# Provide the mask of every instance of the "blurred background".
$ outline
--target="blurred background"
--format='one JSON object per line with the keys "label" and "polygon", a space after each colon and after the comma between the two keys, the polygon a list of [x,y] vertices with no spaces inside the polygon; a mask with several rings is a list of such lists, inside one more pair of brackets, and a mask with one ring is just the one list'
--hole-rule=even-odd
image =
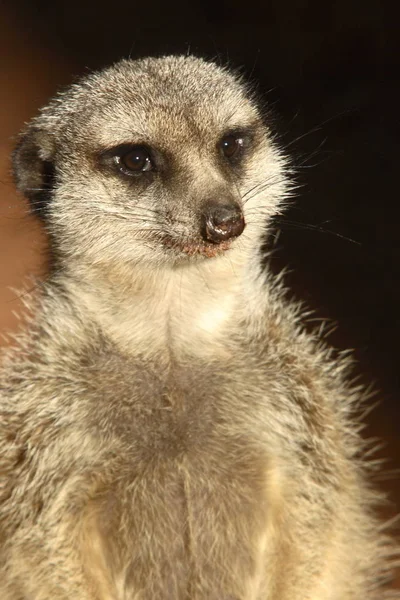
{"label": "blurred background", "polygon": [[2,0],[0,14],[0,331],[16,330],[22,294],[9,289],[34,286],[25,278],[46,273],[46,238],[39,224],[27,214],[27,205],[16,195],[11,181],[9,158],[17,132],[58,89],[88,71],[109,64],[122,57],[192,52],[240,68],[256,85],[274,111],[273,128],[297,167],[298,195],[286,216],[273,225],[280,232],[271,263],[277,271],[288,264],[290,271],[286,278],[295,295],[316,310],[316,316],[331,319],[339,325],[329,339],[337,348],[353,348],[357,363],[355,370],[366,384],[375,383],[379,405],[368,417],[367,435],[385,441],[378,455],[388,457],[379,486],[389,492],[388,517],[400,506],[400,412],[399,401],[400,341],[399,284],[400,266],[399,205],[400,117],[400,30],[390,2],[341,0],[331,3],[318,0],[227,1],[181,0],[101,3],[93,0],[18,0]]}

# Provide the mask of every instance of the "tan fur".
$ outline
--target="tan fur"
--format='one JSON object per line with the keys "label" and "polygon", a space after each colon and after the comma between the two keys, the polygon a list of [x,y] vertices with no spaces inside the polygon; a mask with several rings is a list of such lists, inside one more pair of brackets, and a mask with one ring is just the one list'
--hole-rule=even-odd
{"label": "tan fur", "polygon": [[[53,247],[54,268],[37,301],[36,310],[16,350],[7,352],[0,376],[0,600],[377,600],[396,596],[387,583],[394,551],[374,512],[380,496],[370,488],[355,409],[362,392],[348,384],[348,363],[303,329],[300,307],[287,303],[280,283],[263,270],[261,247],[268,219],[281,209],[290,190],[285,159],[275,145],[250,92],[237,77],[213,64],[189,56],[123,62],[84,79],[56,98],[22,133],[14,158],[17,186],[43,214]],[[222,197],[241,206],[247,226],[241,236],[220,246],[203,243],[199,224],[207,202],[220,202]],[[159,169],[149,175],[124,176],[103,156],[121,144],[140,144],[155,148]],[[239,165],[228,164],[216,150],[223,135],[235,130],[251,132]]]}

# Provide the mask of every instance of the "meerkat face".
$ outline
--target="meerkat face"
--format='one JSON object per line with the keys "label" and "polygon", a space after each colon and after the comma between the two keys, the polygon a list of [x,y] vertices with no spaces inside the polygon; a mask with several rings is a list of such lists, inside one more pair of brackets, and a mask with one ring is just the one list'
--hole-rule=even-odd
{"label": "meerkat face", "polygon": [[30,199],[33,207],[41,210],[61,254],[87,257],[94,261],[148,261],[160,264],[199,259],[210,259],[251,238],[270,215],[274,214],[284,191],[283,161],[272,143],[255,104],[242,83],[228,71],[193,57],[167,57],[134,61],[123,61],[104,71],[91,75],[54,99],[31,124],[23,134],[14,156],[15,173],[18,186]]}

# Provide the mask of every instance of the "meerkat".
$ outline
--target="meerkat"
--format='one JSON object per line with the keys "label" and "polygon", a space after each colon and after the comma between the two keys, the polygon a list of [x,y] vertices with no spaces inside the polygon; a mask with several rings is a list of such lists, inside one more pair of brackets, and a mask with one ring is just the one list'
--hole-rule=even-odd
{"label": "meerkat", "polygon": [[193,56],[123,61],[88,76],[58,95],[23,131],[14,154],[14,170],[18,188],[42,216],[50,238],[53,265],[17,346],[6,354],[0,374],[0,599],[7,600],[376,600],[397,596],[388,584],[394,548],[374,511],[380,495],[368,484],[368,467],[354,411],[362,393],[348,382],[348,362],[333,355],[318,335],[305,332],[301,308],[286,300],[282,285],[263,265],[262,244],[272,217],[282,210],[291,188],[288,162],[274,140],[250,90],[235,73]]}

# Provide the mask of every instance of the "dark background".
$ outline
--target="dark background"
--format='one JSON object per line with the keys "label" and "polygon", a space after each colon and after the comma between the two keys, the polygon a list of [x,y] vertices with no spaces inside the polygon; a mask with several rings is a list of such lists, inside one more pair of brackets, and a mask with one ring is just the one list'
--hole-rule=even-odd
{"label": "dark background", "polygon": [[[274,270],[289,264],[291,271],[286,280],[297,296],[304,299],[321,316],[333,319],[339,326],[329,339],[339,348],[353,348],[357,362],[356,369],[366,383],[376,382],[380,404],[369,417],[367,434],[385,439],[385,447],[378,454],[389,457],[382,486],[389,491],[394,504],[400,505],[400,488],[395,470],[400,466],[399,374],[400,316],[399,312],[400,238],[398,231],[400,135],[400,30],[392,6],[386,2],[341,0],[334,3],[296,0],[203,2],[149,2],[74,0],[60,2],[19,0],[18,4],[4,1],[0,13],[0,136],[2,191],[0,198],[0,328],[17,327],[12,312],[20,304],[17,295],[8,291],[6,285],[20,285],[24,274],[43,271],[45,242],[37,225],[24,215],[26,208],[12,191],[6,158],[12,146],[12,137],[57,88],[90,69],[101,67],[123,57],[192,52],[239,68],[254,81],[275,112],[274,128],[282,145],[287,148],[297,169],[298,195],[291,209],[276,226],[281,232],[273,258]],[[388,506],[388,514],[394,514],[394,506]]]}

